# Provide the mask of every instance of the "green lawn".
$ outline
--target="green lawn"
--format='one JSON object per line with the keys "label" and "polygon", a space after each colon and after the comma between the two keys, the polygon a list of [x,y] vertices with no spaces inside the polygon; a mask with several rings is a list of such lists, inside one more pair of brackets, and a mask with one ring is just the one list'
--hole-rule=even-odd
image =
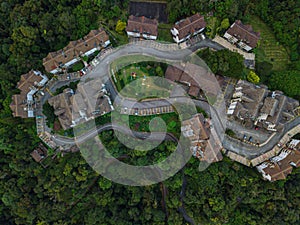
{"label": "green lawn", "polygon": [[157,67],[148,65],[142,65],[142,63],[135,63],[124,67],[116,72],[115,75],[116,80],[115,84],[119,92],[121,92],[121,95],[131,98],[143,99],[147,98],[160,97],[164,98],[169,97],[170,91],[170,85],[164,85],[162,81],[157,77],[156,70]]}
{"label": "green lawn", "polygon": [[76,72],[84,68],[84,63],[81,61],[78,62],[73,65],[72,66],[72,67],[68,69],[68,72]]}
{"label": "green lawn", "polygon": [[260,32],[261,38],[258,46],[255,50],[256,55],[256,59],[259,63],[260,62],[266,61],[273,64],[273,70],[282,70],[286,69],[287,65],[289,62],[289,56],[287,51],[286,50],[283,46],[279,44],[271,30],[261,19],[256,16],[251,16],[250,19],[250,23],[256,32]]}
{"label": "green lawn", "polygon": [[173,24],[159,24],[158,27],[158,36],[157,40],[163,42],[169,42],[174,43],[170,29],[171,30],[173,26]]}

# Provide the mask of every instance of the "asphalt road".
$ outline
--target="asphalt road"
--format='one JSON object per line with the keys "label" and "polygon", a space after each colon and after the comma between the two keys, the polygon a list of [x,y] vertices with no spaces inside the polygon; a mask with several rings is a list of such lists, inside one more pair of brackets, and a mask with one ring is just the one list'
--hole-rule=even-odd
{"label": "asphalt road", "polygon": [[73,138],[64,137],[59,135],[53,135],[52,138],[57,144],[63,145],[67,145],[80,144],[84,142],[89,139],[96,137],[99,133],[104,132],[102,131],[113,130],[118,131],[129,135],[136,138],[144,140],[156,141],[167,140],[178,142],[178,139],[171,133],[156,132],[152,132],[151,134],[144,132],[139,132],[133,131],[126,127],[117,125],[107,124],[102,126],[101,126],[87,131],[87,132],[80,136],[75,137],[75,141]]}
{"label": "asphalt road", "polygon": [[[83,80],[92,79],[101,79],[105,84],[111,95],[112,100],[115,100],[114,104],[119,104],[122,99],[118,94],[108,76],[110,63],[119,58],[131,54],[139,54],[151,56],[162,59],[172,61],[179,61],[189,56],[192,52],[204,47],[210,47],[219,50],[224,48],[218,44],[207,39],[187,49],[167,51],[162,51],[151,46],[142,46],[131,44],[117,48],[108,55],[106,55],[92,71],[82,78]],[[300,124],[300,119],[299,117],[290,123],[285,125],[284,132],[276,134],[267,144],[259,148],[240,142],[226,138],[224,135],[226,127],[226,115],[223,107],[217,107],[209,105],[207,102],[203,101],[195,100],[195,104],[209,113],[212,119],[212,125],[216,132],[219,140],[223,143],[224,148],[245,156],[248,158],[253,158],[271,149],[275,145],[276,145],[283,135],[286,132],[295,126]],[[81,142],[94,136],[99,132],[109,129],[115,128],[128,133],[127,129],[120,127],[113,127],[109,125],[104,126],[89,132],[77,138],[77,142]],[[156,100],[154,101],[147,101],[147,103],[140,103],[138,104],[145,104],[139,107],[149,107],[158,106],[161,104],[166,105],[166,100]],[[74,144],[75,141],[71,139],[66,139],[65,137],[55,136],[54,141],[58,144]],[[124,102],[130,106],[130,100],[123,101],[123,106],[124,106]],[[42,99],[46,99],[46,95],[45,97]]]}

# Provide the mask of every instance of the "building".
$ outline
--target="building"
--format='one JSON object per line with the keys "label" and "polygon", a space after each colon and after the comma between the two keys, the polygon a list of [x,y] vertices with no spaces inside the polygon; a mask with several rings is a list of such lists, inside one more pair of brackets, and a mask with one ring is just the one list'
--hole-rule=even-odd
{"label": "building", "polygon": [[85,36],[81,39],[75,41],[71,41],[66,47],[55,52],[50,52],[43,60],[43,65],[46,71],[53,74],[60,72],[62,68],[67,68],[81,60],[80,57],[92,55],[96,51],[106,47],[110,44],[109,36],[107,34],[104,29],[100,28],[100,29],[91,31]]}
{"label": "building", "polygon": [[193,97],[197,98],[205,93],[206,95],[209,94],[216,96],[220,88],[218,83],[214,75],[210,73],[202,67],[188,63],[184,67],[180,65],[169,65],[165,73],[165,78],[171,81],[176,82],[183,84],[187,87],[187,93]]}
{"label": "building", "polygon": [[240,20],[236,20],[225,33],[224,36],[229,42],[235,44],[240,48],[248,52],[257,46],[257,43],[260,38],[260,33],[253,31],[252,26],[250,25],[244,25]]}
{"label": "building", "polygon": [[300,165],[300,140],[295,140],[294,138],[287,146],[283,148],[279,155],[276,156],[263,163],[256,167],[258,170],[262,175],[264,179],[270,181],[274,181],[286,179],[287,176],[292,172],[293,168],[298,168]]}
{"label": "building", "polygon": [[14,117],[29,118],[34,117],[35,103],[34,96],[38,90],[46,84],[48,80],[47,76],[43,75],[41,72],[32,70],[26,74],[22,75],[21,76],[20,80],[17,85],[17,87],[20,91],[20,94],[13,95],[12,98],[12,102],[10,105]]}
{"label": "building", "polygon": [[198,158],[202,161],[210,162],[216,162],[222,160],[221,147],[215,144],[215,142],[211,136],[210,128],[210,124],[208,120],[204,118],[203,114],[196,114],[191,118],[182,122],[181,131],[184,137],[188,138],[190,141],[190,149],[194,157]]}
{"label": "building", "polygon": [[176,43],[180,43],[199,33],[200,33],[204,30],[206,26],[206,21],[205,23],[204,17],[197,13],[197,14],[194,15],[185,19],[179,21],[175,23],[175,25],[171,30],[171,32],[173,36],[173,38]]}
{"label": "building", "polygon": [[41,143],[40,143],[38,147],[34,150],[33,151],[30,155],[31,155],[33,159],[37,162],[41,162],[47,157],[47,153],[48,151],[46,147]]}
{"label": "building", "polygon": [[49,99],[48,98],[48,102],[54,109],[54,113],[58,118],[63,129],[65,130],[71,127],[72,123],[72,103],[71,98],[74,94],[74,92],[72,89],[68,88],[66,88],[61,94],[54,96]]}
{"label": "building", "polygon": [[299,102],[296,100],[283,95],[283,93],[278,91],[269,91],[267,87],[255,85],[246,81],[242,81],[240,80],[237,84],[227,111],[227,115],[234,118],[239,121],[240,121],[247,127],[251,128],[254,126],[262,127],[270,131],[275,131],[279,130],[283,128],[284,124],[296,117],[295,110],[293,110],[299,106]]}
{"label": "building", "polygon": [[131,37],[138,38],[142,38],[152,40],[156,40],[158,35],[158,23],[156,19],[150,19],[144,16],[138,17],[131,15],[128,20],[126,30],[128,36]]}
{"label": "building", "polygon": [[63,93],[53,97],[48,100],[49,104],[53,106],[55,115],[57,116],[63,129],[65,130],[75,126],[83,122],[93,119],[98,116],[111,112],[113,108],[111,101],[107,95],[105,87],[100,80],[94,81],[94,80],[86,83],[82,83],[78,84],[76,94],[72,89],[68,88],[63,91]]}

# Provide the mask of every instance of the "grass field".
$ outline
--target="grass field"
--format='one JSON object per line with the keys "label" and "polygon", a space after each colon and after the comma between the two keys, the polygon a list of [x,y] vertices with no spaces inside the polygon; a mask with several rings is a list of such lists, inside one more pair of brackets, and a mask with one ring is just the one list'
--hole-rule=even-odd
{"label": "grass field", "polygon": [[168,97],[169,93],[167,89],[160,86],[158,84],[156,81],[159,78],[150,76],[156,76],[155,68],[149,66],[145,67],[139,66],[133,64],[125,67],[118,71],[115,75],[117,80],[116,84],[118,91],[121,91],[121,95],[132,98],[142,99],[152,97]]}
{"label": "grass field", "polygon": [[259,63],[260,62],[266,61],[273,64],[273,70],[282,70],[286,69],[288,63],[290,62],[288,53],[284,47],[278,43],[272,31],[261,19],[256,16],[251,16],[250,19],[250,23],[256,32],[260,32],[261,38],[261,39],[258,46],[255,50],[256,55],[256,59]]}

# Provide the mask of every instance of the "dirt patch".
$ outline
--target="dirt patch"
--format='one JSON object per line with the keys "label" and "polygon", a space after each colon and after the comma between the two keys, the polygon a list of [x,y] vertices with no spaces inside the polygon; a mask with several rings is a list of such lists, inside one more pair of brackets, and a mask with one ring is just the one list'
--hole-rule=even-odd
{"label": "dirt patch", "polygon": [[53,125],[53,130],[55,131],[59,131],[61,128],[62,130],[62,128],[59,121],[57,120],[56,119]]}
{"label": "dirt patch", "polygon": [[130,7],[129,11],[130,15],[139,16],[144,16],[151,19],[156,19],[161,23],[167,23],[168,21],[168,16],[166,11],[167,5],[165,2],[154,2],[146,1],[142,2],[136,1],[130,1]]}

